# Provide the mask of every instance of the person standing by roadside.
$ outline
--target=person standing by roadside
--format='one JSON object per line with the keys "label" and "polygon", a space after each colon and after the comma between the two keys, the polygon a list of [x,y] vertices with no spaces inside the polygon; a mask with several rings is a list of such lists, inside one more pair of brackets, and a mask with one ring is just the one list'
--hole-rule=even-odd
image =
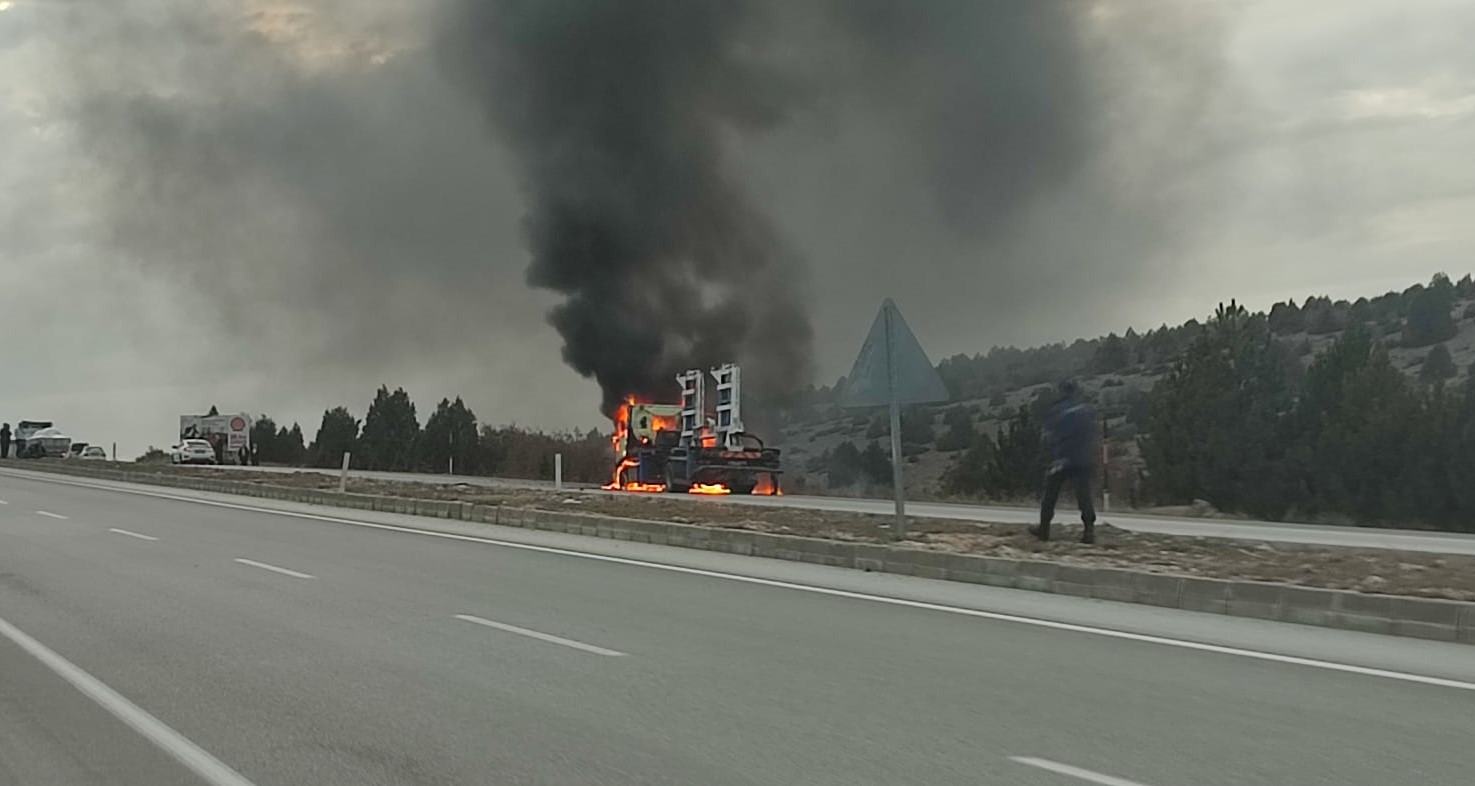
{"label": "person standing by roadside", "polygon": [[1069,481],[1073,487],[1084,526],[1081,542],[1089,544],[1095,541],[1094,524],[1096,519],[1091,488],[1095,451],[1095,415],[1093,409],[1083,400],[1079,386],[1067,379],[1058,385],[1059,397],[1052,407],[1045,426],[1045,435],[1052,461],[1047,471],[1041,501],[1040,524],[1029,528],[1029,532],[1042,541],[1048,541],[1055,507],[1064,484]]}
{"label": "person standing by roadside", "polygon": [[9,454],[12,435],[10,424],[8,422],[0,426],[0,458],[9,458]]}

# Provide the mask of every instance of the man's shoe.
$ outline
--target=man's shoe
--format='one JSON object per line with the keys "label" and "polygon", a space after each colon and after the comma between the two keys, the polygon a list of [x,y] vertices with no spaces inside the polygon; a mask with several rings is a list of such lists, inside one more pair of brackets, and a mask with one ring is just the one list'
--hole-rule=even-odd
{"label": "man's shoe", "polygon": [[1093,525],[1087,525],[1084,530],[1080,542],[1084,544],[1095,544],[1095,534]]}
{"label": "man's shoe", "polygon": [[1047,525],[1035,525],[1027,528],[1028,532],[1039,540],[1043,542],[1049,541],[1050,537],[1049,529]]}

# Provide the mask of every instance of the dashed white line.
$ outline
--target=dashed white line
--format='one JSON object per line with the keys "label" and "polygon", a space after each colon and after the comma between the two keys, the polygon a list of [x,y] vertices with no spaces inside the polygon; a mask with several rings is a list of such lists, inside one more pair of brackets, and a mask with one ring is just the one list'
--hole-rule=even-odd
{"label": "dashed white line", "polygon": [[147,541],[158,541],[157,537],[147,535],[117,528],[110,528],[109,531],[113,533]]}
{"label": "dashed white line", "polygon": [[1104,786],[1145,786],[1141,783],[1039,758],[1017,757],[1008,757],[1014,762],[1031,766]]}
{"label": "dashed white line", "polygon": [[0,505],[8,505],[9,503],[8,501],[1,499],[0,500]]}
{"label": "dashed white line", "polygon": [[206,751],[91,675],[4,620],[0,618],[0,634],[34,657],[75,688],[212,786],[254,786],[251,782]]}
{"label": "dashed white line", "polygon": [[42,516],[60,520],[68,520],[67,516],[42,510],[37,510],[36,513]]}
{"label": "dashed white line", "polygon": [[235,558],[234,562],[241,564],[258,568],[301,579],[313,579],[317,577],[312,575],[256,561],[242,558]]}
{"label": "dashed white line", "polygon": [[454,617],[459,620],[519,635],[603,656],[614,657],[624,657],[626,653],[605,648],[532,630],[494,621],[471,615],[458,614]]}
{"label": "dashed white line", "polygon": [[558,555],[812,593],[1013,623],[1037,627],[1198,651],[1453,689],[1475,691],[1475,681],[1452,679],[1214,644],[1019,615],[852,591],[636,559],[519,542],[288,510],[185,496],[148,490],[81,482],[58,478],[33,478],[15,475],[41,482],[236,510],[409,534],[461,542],[473,542],[532,552]]}

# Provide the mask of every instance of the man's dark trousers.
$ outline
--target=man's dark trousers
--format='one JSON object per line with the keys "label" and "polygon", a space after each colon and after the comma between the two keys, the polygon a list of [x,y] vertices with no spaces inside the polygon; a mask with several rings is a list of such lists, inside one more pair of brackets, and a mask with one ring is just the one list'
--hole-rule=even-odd
{"label": "man's dark trousers", "polygon": [[1047,532],[1053,518],[1056,504],[1065,482],[1070,482],[1074,488],[1078,507],[1083,521],[1088,528],[1093,527],[1096,517],[1091,489],[1091,480],[1092,468],[1088,465],[1081,466],[1068,466],[1047,474],[1042,497],[1040,515],[1041,529]]}

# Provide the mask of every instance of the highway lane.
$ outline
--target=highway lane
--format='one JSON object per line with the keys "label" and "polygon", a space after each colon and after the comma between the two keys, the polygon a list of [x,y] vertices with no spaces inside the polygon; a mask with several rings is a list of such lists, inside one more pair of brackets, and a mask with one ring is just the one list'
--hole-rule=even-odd
{"label": "highway lane", "polygon": [[[139,487],[134,494],[0,474],[0,618],[29,633],[256,783],[1080,783],[1079,771],[1145,784],[1469,783],[1467,747],[1475,690],[962,614],[970,607],[1224,643],[1459,680],[1475,688],[1475,663],[1467,648],[669,549],[483,526],[506,546],[334,523],[344,512]],[[928,609],[807,590],[834,586],[936,602]],[[355,512],[351,519],[393,526],[409,519]],[[58,703],[77,693],[40,682]],[[9,668],[0,671],[0,689],[12,690]],[[131,775],[127,783],[174,782]],[[318,519],[264,512],[273,507]]]}
{"label": "highway lane", "polygon": [[[1475,534],[1260,521],[1199,518],[1179,518],[1155,515],[1102,512],[1102,520],[1127,530],[1160,534],[1260,540],[1357,548],[1392,549],[1439,553],[1475,555]],[[780,497],[753,496],[695,497],[702,501],[882,515],[892,515],[895,506],[891,500],[845,497],[787,495]],[[914,516],[957,520],[1028,524],[1037,522],[1037,511],[1027,507],[925,502],[908,502],[907,511]],[[552,488],[551,482],[437,474],[354,471],[353,476],[393,481],[500,487]],[[282,473],[305,471],[298,468],[215,466],[225,472],[246,470]],[[1080,525],[1073,510],[1060,510],[1057,522]],[[569,485],[570,490],[586,493],[610,493],[588,485]]]}

